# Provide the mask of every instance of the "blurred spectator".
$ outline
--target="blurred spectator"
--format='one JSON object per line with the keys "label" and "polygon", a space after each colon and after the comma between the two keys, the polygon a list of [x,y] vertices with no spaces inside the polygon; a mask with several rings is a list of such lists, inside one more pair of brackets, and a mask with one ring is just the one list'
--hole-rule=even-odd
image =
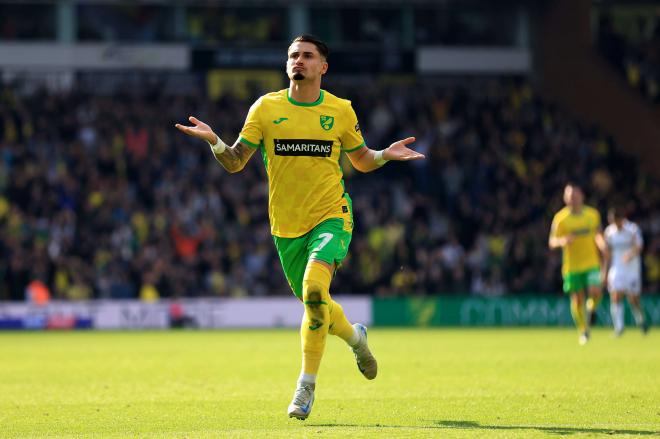
{"label": "blurred spectator", "polygon": [[25,293],[26,295],[26,299],[29,303],[39,305],[43,305],[47,304],[50,300],[50,290],[42,281],[38,280],[33,280],[27,285]]}

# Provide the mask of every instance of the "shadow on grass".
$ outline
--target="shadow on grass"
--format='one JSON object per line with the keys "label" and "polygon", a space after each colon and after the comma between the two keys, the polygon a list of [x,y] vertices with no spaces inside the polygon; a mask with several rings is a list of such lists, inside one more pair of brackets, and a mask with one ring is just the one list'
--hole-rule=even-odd
{"label": "shadow on grass", "polygon": [[637,430],[602,428],[547,426],[521,425],[485,425],[470,421],[436,421],[435,423],[441,428],[468,429],[501,430],[535,430],[548,433],[562,435],[567,435],[579,433],[621,434],[636,435],[659,435],[660,431]]}
{"label": "shadow on grass", "polygon": [[535,430],[552,434],[562,435],[568,435],[580,433],[605,434],[615,435],[623,434],[645,436],[660,435],[660,431],[638,430],[599,428],[589,428],[553,426],[517,425],[487,425],[472,421],[459,421],[443,420],[441,421],[434,421],[434,425],[424,425],[420,426],[408,425],[366,424],[345,424],[341,423],[329,424],[308,424],[307,427],[350,427],[373,428],[414,429],[448,429],[471,430],[502,430],[506,431],[525,430]]}

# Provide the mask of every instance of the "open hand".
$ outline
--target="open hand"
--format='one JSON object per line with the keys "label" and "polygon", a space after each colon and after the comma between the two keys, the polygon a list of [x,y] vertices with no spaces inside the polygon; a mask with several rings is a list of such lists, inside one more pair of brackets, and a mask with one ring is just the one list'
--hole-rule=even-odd
{"label": "open hand", "polygon": [[408,145],[415,141],[415,137],[410,137],[393,143],[383,151],[383,159],[388,160],[403,161],[423,159],[426,157],[424,155],[413,150],[408,148],[406,145]]}
{"label": "open hand", "polygon": [[184,133],[193,137],[195,137],[208,142],[211,144],[215,144],[217,141],[217,135],[213,131],[210,126],[194,117],[195,116],[191,116],[187,119],[194,125],[192,126],[186,126],[176,123],[175,127]]}

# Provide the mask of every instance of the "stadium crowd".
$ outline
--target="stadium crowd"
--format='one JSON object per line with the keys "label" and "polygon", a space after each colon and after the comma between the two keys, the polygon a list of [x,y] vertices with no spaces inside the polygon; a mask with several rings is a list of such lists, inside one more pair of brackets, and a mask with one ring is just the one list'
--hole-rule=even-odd
{"label": "stadium crowd", "polygon": [[660,9],[654,14],[648,14],[640,13],[630,26],[618,26],[624,30],[617,29],[612,16],[604,12],[600,17],[598,31],[596,38],[598,47],[602,53],[625,77],[629,85],[640,92],[650,103],[660,104]]}
{"label": "stadium crowd", "polygon": [[[256,154],[242,173],[230,176],[217,164],[206,146],[178,133],[172,126],[193,114],[212,125],[229,142],[238,134],[252,99],[240,100],[228,94],[213,102],[200,91],[183,97],[158,94],[100,96],[41,91],[24,97],[5,86],[0,97],[0,299],[23,300],[32,286],[45,286],[54,298],[77,300],[89,298],[141,298],[214,296],[231,297],[291,294],[280,267],[269,230],[267,211],[267,183],[262,162]],[[427,154],[427,160],[408,164],[389,164],[374,173],[360,174],[343,162],[347,189],[354,201],[355,229],[349,255],[332,286],[335,293],[368,293],[377,295],[459,293],[485,294],[560,292],[560,254],[546,248],[551,215],[562,206],[561,187],[569,178],[583,183],[589,203],[604,211],[614,202],[624,202],[634,220],[642,226],[646,240],[644,257],[646,291],[660,292],[660,186],[639,170],[636,161],[621,153],[611,139],[597,128],[582,126],[559,109],[541,100],[527,82],[499,79],[460,84],[347,86],[326,84],[329,91],[352,100],[369,146],[379,149],[407,135],[416,135],[415,149]]]}

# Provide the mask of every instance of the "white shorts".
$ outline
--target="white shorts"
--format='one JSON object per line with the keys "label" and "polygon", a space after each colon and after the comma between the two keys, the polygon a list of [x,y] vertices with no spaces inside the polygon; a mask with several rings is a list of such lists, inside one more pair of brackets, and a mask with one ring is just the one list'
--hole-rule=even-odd
{"label": "white shorts", "polygon": [[636,272],[632,272],[621,270],[610,269],[608,273],[608,289],[610,293],[615,292],[624,293],[632,295],[639,295],[641,291],[641,275]]}

